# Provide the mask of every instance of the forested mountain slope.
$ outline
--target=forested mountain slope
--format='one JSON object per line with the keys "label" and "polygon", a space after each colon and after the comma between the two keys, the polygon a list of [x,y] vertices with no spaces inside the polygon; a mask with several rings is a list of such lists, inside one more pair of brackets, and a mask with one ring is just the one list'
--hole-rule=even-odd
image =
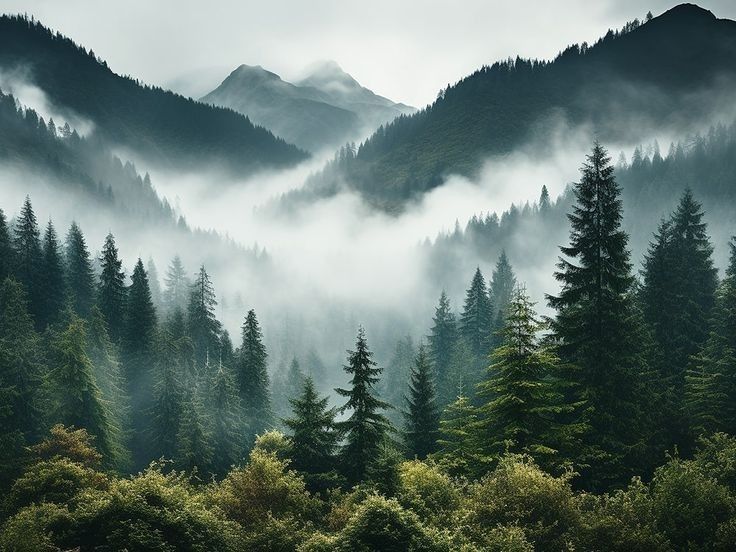
{"label": "forested mountain slope", "polygon": [[261,168],[290,166],[307,157],[304,152],[274,136],[267,130],[253,125],[247,118],[230,110],[205,105],[159,88],[144,85],[132,78],[117,75],[90,51],[35,21],[22,16],[1,16],[0,21],[0,68],[7,75],[16,75],[42,90],[55,109],[91,121],[94,135],[110,143],[127,148],[148,161],[172,168],[184,169],[199,166],[216,166],[241,175]]}

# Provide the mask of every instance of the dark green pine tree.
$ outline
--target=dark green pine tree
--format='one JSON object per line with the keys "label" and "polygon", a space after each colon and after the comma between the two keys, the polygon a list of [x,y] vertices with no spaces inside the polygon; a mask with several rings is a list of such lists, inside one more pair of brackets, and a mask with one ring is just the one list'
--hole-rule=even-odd
{"label": "dark green pine tree", "polygon": [[122,330],[122,361],[124,378],[128,395],[135,400],[136,407],[130,414],[131,438],[131,448],[135,464],[142,468],[147,462],[145,433],[148,422],[147,412],[150,408],[153,400],[150,383],[152,378],[155,351],[156,315],[152,301],[147,276],[141,260],[138,259],[131,277],[132,282],[127,292],[127,298],[124,324]]}
{"label": "dark green pine tree", "polygon": [[375,392],[375,386],[378,381],[381,370],[372,359],[373,354],[368,347],[363,327],[358,330],[355,351],[348,351],[348,362],[343,369],[351,376],[349,389],[338,388],[334,390],[340,395],[347,398],[347,402],[339,409],[341,413],[350,410],[349,418],[337,424],[340,431],[345,437],[345,443],[340,453],[340,465],[343,473],[349,482],[356,483],[364,479],[372,459],[376,459],[381,444],[391,429],[388,419],[379,411],[389,408],[389,404],[377,399]]}
{"label": "dark green pine tree", "polygon": [[493,310],[487,290],[485,280],[479,268],[477,268],[469,288],[466,293],[466,297],[459,324],[460,334],[475,358],[472,369],[467,373],[470,378],[469,384],[476,384],[480,379],[492,346],[493,334]]}
{"label": "dark green pine tree", "polygon": [[126,295],[125,276],[122,270],[122,262],[119,257],[113,234],[108,234],[105,239],[100,261],[102,270],[100,277],[97,303],[106,320],[110,336],[114,343],[120,343],[125,322],[126,304]]}
{"label": "dark green pine tree", "polygon": [[191,288],[191,284],[188,278],[180,257],[175,256],[167,270],[164,280],[165,287],[162,296],[162,300],[165,311],[168,316],[177,309],[181,309],[182,312],[186,310],[190,298]]}
{"label": "dark green pine tree", "polygon": [[552,351],[540,345],[538,336],[545,327],[537,318],[533,304],[524,289],[516,288],[507,309],[506,323],[501,333],[502,342],[492,355],[493,362],[488,371],[488,379],[478,385],[478,395],[484,403],[478,409],[475,441],[485,464],[490,467],[495,464],[500,456],[507,451],[530,454],[542,465],[549,465],[552,456],[560,452],[557,443],[563,433],[557,423],[562,414],[571,414],[572,407],[567,408],[563,405],[564,395],[558,381],[559,361]]}
{"label": "dark green pine tree", "polygon": [[84,236],[78,225],[73,221],[67,235],[65,245],[65,272],[67,280],[66,287],[72,307],[77,314],[84,318],[89,317],[95,301],[94,273],[91,258]]}
{"label": "dark green pine tree", "polygon": [[179,353],[177,340],[168,330],[164,329],[158,334],[156,355],[155,374],[153,389],[153,399],[149,415],[150,422],[147,429],[149,444],[148,448],[153,458],[160,458],[173,459],[177,454],[177,436],[181,420],[184,396],[181,369],[178,363]]}
{"label": "dark green pine tree", "polygon": [[576,465],[581,466],[583,484],[593,489],[604,489],[615,483],[624,483],[635,473],[639,473],[646,453],[647,406],[652,398],[646,394],[648,369],[644,355],[645,333],[631,294],[633,280],[627,247],[628,237],[621,228],[622,204],[609,156],[597,142],[582,169],[582,178],[574,187],[576,203],[568,217],[572,227],[569,246],[560,248],[566,258],[560,258],[555,278],[563,285],[559,296],[548,296],[549,303],[558,313],[552,321],[553,337],[557,343],[559,356],[566,367],[565,381],[575,395],[566,399],[570,403],[584,403],[584,418],[570,421],[576,425],[586,425],[589,429],[583,437],[581,450],[574,452]]}
{"label": "dark green pine tree", "polygon": [[425,347],[420,345],[410,377],[409,388],[409,394],[406,398],[406,403],[404,435],[405,444],[410,457],[423,459],[436,450],[439,433],[439,416],[431,366]]}
{"label": "dark green pine tree", "polygon": [[717,283],[717,274],[711,258],[713,249],[709,241],[700,204],[695,201],[688,189],[683,195],[677,209],[668,221],[662,222],[645,259],[643,274],[643,284],[640,294],[645,319],[651,327],[654,341],[652,363],[657,372],[661,393],[658,407],[661,448],[670,448],[676,444],[681,451],[689,452],[694,444],[693,436],[689,434],[688,417],[684,407],[685,379],[692,357],[700,352],[707,338]]}
{"label": "dark green pine tree", "polygon": [[325,397],[321,398],[316,391],[312,378],[308,376],[304,381],[303,388],[300,394],[290,400],[292,408],[292,416],[282,421],[291,433],[289,439],[291,447],[290,453],[292,460],[291,467],[312,476],[309,480],[315,483],[319,475],[323,478],[336,467],[335,462],[335,453],[339,438],[335,425],[336,412],[334,408],[328,408],[329,398]]}
{"label": "dark green pine tree", "polygon": [[489,286],[489,293],[492,306],[493,305],[495,317],[494,321],[494,345],[499,343],[498,337],[495,333],[500,331],[504,328],[506,319],[506,309],[508,306],[516,285],[516,278],[505,251],[506,250],[502,250],[492,275],[491,282]]}
{"label": "dark green pine tree", "polygon": [[212,372],[209,384],[207,409],[210,423],[210,432],[213,449],[212,469],[216,475],[223,476],[236,464],[240,461],[243,455],[243,445],[244,441],[243,428],[243,414],[236,386],[230,368],[226,367],[220,362],[218,368]]}
{"label": "dark green pine tree", "polygon": [[26,198],[20,214],[14,225],[14,241],[13,239],[15,265],[14,274],[17,280],[23,285],[28,297],[28,309],[34,320],[35,328],[43,329],[40,324],[43,301],[43,280],[41,271],[42,259],[42,251],[40,239],[40,233],[36,217],[29,197]]}
{"label": "dark green pine tree", "polygon": [[196,362],[198,367],[203,366],[207,357],[214,359],[218,358],[219,354],[221,326],[215,315],[215,310],[217,303],[213,285],[203,265],[192,287],[187,314],[188,332],[193,344]]}
{"label": "dark green pine tree", "polygon": [[34,329],[33,322],[27,308],[26,294],[21,284],[6,278],[0,285],[0,406],[0,489],[6,490],[12,481],[18,476],[25,459],[25,446],[39,438],[43,432],[43,421],[42,411],[44,399],[42,392],[42,384],[44,369],[42,362],[43,353],[40,346],[40,340]]}
{"label": "dark green pine tree", "polygon": [[0,283],[12,274],[15,267],[13,246],[6,217],[2,209],[0,209]]}
{"label": "dark green pine tree", "polygon": [[438,405],[441,409],[455,400],[457,396],[456,379],[450,372],[453,365],[458,336],[455,316],[451,309],[449,300],[443,289],[438,304],[435,310],[431,332],[428,338],[429,349],[428,354],[434,370],[438,397]]}
{"label": "dark green pine tree", "polygon": [[43,328],[58,321],[65,303],[66,296],[65,277],[61,251],[53,224],[49,221],[44,235],[42,249],[41,272],[40,276],[42,280],[41,297],[38,325]]}
{"label": "dark green pine tree", "polygon": [[695,356],[686,380],[686,409],[695,435],[706,435],[715,432],[736,433],[736,237],[730,244],[731,249],[730,260],[725,276],[718,289],[710,325],[711,331],[702,352]]}
{"label": "dark green pine tree", "polygon": [[477,410],[467,396],[461,395],[443,411],[440,421],[440,435],[438,441],[438,450],[433,456],[447,472],[454,476],[469,476],[478,473],[478,456],[476,452],[475,433],[474,429],[478,420]]}
{"label": "dark green pine tree", "polygon": [[248,428],[246,443],[249,447],[253,444],[255,437],[271,426],[272,418],[268,371],[267,370],[267,353],[258,321],[254,310],[250,310],[247,314],[242,329],[242,345],[239,351],[236,374],[239,392],[245,411],[245,418]]}
{"label": "dark green pine tree", "polygon": [[116,432],[111,420],[110,413],[95,382],[93,365],[86,352],[86,333],[83,321],[74,316],[67,328],[55,339],[54,346],[55,366],[50,375],[52,384],[54,405],[52,418],[54,422],[85,429],[95,440],[95,445],[109,466],[116,465]]}
{"label": "dark green pine tree", "polygon": [[211,473],[213,457],[213,451],[211,437],[207,429],[207,425],[202,406],[192,389],[188,388],[185,392],[183,401],[180,421],[176,439],[177,443],[177,449],[175,457],[175,462],[178,468],[190,473],[196,471],[203,480]]}

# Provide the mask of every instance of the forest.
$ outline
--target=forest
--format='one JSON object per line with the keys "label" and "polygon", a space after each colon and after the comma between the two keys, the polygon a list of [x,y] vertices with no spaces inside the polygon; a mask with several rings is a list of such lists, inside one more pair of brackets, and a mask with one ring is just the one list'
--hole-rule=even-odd
{"label": "forest", "polygon": [[[272,383],[263,333],[255,310],[242,312],[242,333],[233,340],[216,316],[216,289],[204,265],[191,275],[175,255],[160,282],[154,266],[139,260],[127,276],[113,235],[108,235],[96,260],[81,228],[73,223],[62,238],[50,220],[42,229],[29,197],[13,220],[0,213],[0,550],[63,550],[475,550],[520,551],[543,550],[734,550],[736,543],[736,240],[713,244],[697,189],[685,188],[670,213],[646,232],[651,238],[641,267],[633,266],[629,233],[624,228],[625,196],[617,178],[656,162],[639,154],[631,166],[614,166],[605,148],[595,142],[565,200],[551,201],[545,187],[534,215],[542,217],[552,209],[566,207],[567,233],[544,305],[535,304],[509,262],[514,252],[501,250],[488,279],[479,268],[469,274],[465,300],[457,311],[442,289],[422,342],[400,341],[389,371],[375,361],[369,333],[358,326],[354,345],[345,353],[343,384],[327,395],[320,387],[320,371],[293,361],[284,381]],[[714,245],[730,251],[722,275],[714,263]]]}

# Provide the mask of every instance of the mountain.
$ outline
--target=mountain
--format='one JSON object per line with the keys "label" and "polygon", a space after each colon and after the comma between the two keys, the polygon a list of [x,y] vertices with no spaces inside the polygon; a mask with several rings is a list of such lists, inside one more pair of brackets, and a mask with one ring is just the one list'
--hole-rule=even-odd
{"label": "mountain", "polygon": [[313,152],[334,148],[348,141],[359,139],[367,133],[402,114],[412,112],[413,108],[393,102],[365,88],[332,61],[315,66],[303,79],[296,83],[287,82],[278,75],[259,66],[240,65],[213,91],[201,98],[202,102],[233,109],[247,116],[254,122],[272,130],[275,134],[302,148]]}
{"label": "mountain", "polygon": [[203,104],[159,88],[144,85],[129,77],[117,75],[100,59],[61,34],[53,32],[34,20],[21,16],[1,16],[0,21],[0,71],[6,75],[20,75],[23,80],[42,90],[48,101],[57,112],[90,121],[95,136],[111,144],[128,149],[149,163],[182,169],[205,166],[223,168],[239,176],[262,168],[290,166],[306,158],[307,154],[233,111]]}
{"label": "mountain", "polygon": [[526,143],[552,148],[559,128],[587,127],[603,142],[643,141],[652,131],[679,133],[716,121],[720,112],[733,107],[736,76],[736,21],[717,19],[710,11],[685,3],[643,23],[631,22],[620,31],[610,31],[592,46],[586,44],[570,46],[550,62],[519,59],[487,65],[443,91],[432,105],[413,115],[400,117],[377,131],[355,153],[348,151],[308,183],[311,193],[331,193],[345,182],[362,193],[373,205],[389,210],[400,210],[406,202],[441,184],[450,173],[473,177],[488,156],[506,154]]}

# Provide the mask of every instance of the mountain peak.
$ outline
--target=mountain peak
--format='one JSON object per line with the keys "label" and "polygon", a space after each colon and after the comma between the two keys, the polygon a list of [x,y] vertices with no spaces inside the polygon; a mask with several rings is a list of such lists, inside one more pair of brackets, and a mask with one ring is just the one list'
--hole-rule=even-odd
{"label": "mountain peak", "polygon": [[260,65],[251,66],[246,64],[242,64],[231,72],[227,78],[269,80],[282,80],[279,75],[265,69]]}
{"label": "mountain peak", "polygon": [[715,20],[716,16],[712,12],[693,3],[682,3],[664,12],[658,19],[667,18],[676,18],[680,19],[685,18],[692,22],[694,18],[699,19]]}

